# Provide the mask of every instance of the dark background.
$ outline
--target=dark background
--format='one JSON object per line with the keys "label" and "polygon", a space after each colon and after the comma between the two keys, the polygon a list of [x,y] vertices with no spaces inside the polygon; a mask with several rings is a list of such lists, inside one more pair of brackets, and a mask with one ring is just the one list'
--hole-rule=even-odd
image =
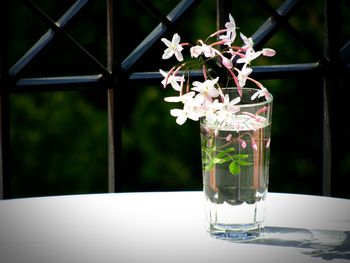
{"label": "dark background", "polygon": [[[11,147],[12,195],[17,197],[107,192],[108,151],[107,96],[106,91],[97,89],[84,92],[48,92],[12,94],[10,99],[11,115]],[[124,88],[122,147],[123,161],[122,191],[202,190],[202,183],[198,123],[188,122],[180,128],[169,114],[170,106],[162,100],[166,93],[159,83],[136,83]],[[322,194],[322,78],[315,76],[304,78],[266,80],[262,81],[274,96],[269,191],[314,194]],[[20,75],[24,77],[36,77],[90,74],[96,74],[96,69],[71,45],[57,36]],[[106,65],[106,1],[94,0],[80,13],[78,19],[66,30],[102,63]],[[49,29],[18,1],[10,1],[10,11],[8,58],[11,66]],[[117,41],[121,42],[120,54],[124,59],[159,22],[147,13],[137,1],[122,1],[123,32]],[[311,0],[306,2],[289,21],[314,47],[316,52],[322,53],[324,36],[323,1]],[[183,41],[193,41],[199,38],[205,38],[216,30],[216,1],[208,0],[202,2],[177,29]],[[278,55],[267,60],[261,59],[256,65],[272,65],[315,62],[315,58],[282,29],[265,46],[276,50]],[[350,154],[346,130],[348,119],[345,113],[337,118],[341,125],[335,136],[344,141],[344,147],[338,148],[336,191],[331,195],[350,198],[350,193],[344,184],[350,174]],[[250,37],[269,16],[251,0],[244,0],[244,4],[234,5],[231,12],[242,32]],[[165,45],[159,41],[137,66],[140,71],[169,70],[169,65],[160,60]],[[56,20],[75,2],[69,0],[61,1],[34,0],[52,19]],[[177,3],[171,0],[153,0],[154,5],[165,14],[171,11]],[[339,91],[339,104],[342,112],[347,113],[346,101],[348,92],[344,83],[344,89]],[[339,29],[344,44],[350,37],[349,19]],[[349,18],[350,10],[348,1],[342,1],[342,17]],[[270,4],[276,8],[284,1],[270,0]]]}

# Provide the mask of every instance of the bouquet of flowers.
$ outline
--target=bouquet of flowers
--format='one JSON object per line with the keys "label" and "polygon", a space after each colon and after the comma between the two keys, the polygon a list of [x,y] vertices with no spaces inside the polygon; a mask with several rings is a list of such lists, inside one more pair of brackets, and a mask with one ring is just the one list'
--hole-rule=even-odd
{"label": "bouquet of flowers", "polygon": [[[251,62],[261,56],[271,57],[275,55],[275,50],[268,48],[264,48],[258,51],[254,51],[254,45],[253,40],[240,33],[240,37],[241,45],[233,45],[237,38],[237,28],[234,19],[230,13],[229,20],[225,25],[225,28],[217,31],[212,34],[204,41],[200,39],[194,45],[187,42],[182,42],[179,34],[175,33],[171,40],[162,37],[161,41],[167,46],[163,54],[162,59],[169,59],[175,56],[177,63],[168,71],[159,70],[164,78],[161,82],[164,88],[170,86],[177,92],[177,96],[164,97],[166,102],[181,103],[183,108],[176,108],[171,110],[170,114],[176,118],[176,122],[180,125],[184,124],[187,119],[198,121],[201,117],[205,117],[209,123],[220,123],[229,116],[239,111],[238,105],[241,99],[243,88],[248,80],[253,83],[259,88],[251,97],[252,100],[262,97],[269,98],[270,94],[266,88],[258,81],[250,77],[252,71]],[[239,94],[236,98],[230,99],[228,95],[224,95],[221,82],[223,81],[221,76],[226,76],[226,86],[233,82],[237,88]],[[203,71],[204,82],[196,81],[190,82],[190,71],[199,68]],[[183,53],[185,48],[189,48],[189,53],[190,57],[185,59]],[[212,68],[219,68],[222,72],[220,74]]]}

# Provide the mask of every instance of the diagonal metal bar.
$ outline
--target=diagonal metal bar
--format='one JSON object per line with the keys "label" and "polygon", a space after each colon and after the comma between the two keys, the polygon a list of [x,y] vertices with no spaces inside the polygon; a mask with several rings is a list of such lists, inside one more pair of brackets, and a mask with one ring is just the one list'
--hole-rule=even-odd
{"label": "diagonal metal bar", "polygon": [[290,0],[286,1],[279,7],[277,11],[269,5],[266,1],[262,0],[256,0],[259,5],[267,12],[272,16],[263,24],[253,36],[253,40],[255,41],[255,47],[259,49],[261,47],[275,34],[280,27],[284,28],[287,32],[303,46],[311,55],[324,64],[328,62],[324,55],[316,50],[312,44],[312,41],[310,41],[299,33],[296,29],[289,24],[288,20],[297,10],[304,1],[298,0]]}
{"label": "diagonal metal bar", "polygon": [[170,22],[167,17],[162,14],[154,5],[147,0],[138,0],[139,3],[155,18],[164,24],[169,28],[173,27],[172,26],[171,20]]}
{"label": "diagonal metal bar", "polygon": [[91,3],[91,1],[89,0],[77,0],[66,12],[62,17],[60,17],[56,24],[62,28],[68,25],[76,16],[83,8],[87,6],[87,4]]}
{"label": "diagonal metal bar", "polygon": [[[305,1],[303,0],[285,0],[277,10],[278,15],[282,16],[280,17],[284,17],[288,20],[299,8]],[[276,16],[276,10],[264,0],[256,0],[257,4],[263,8],[266,11],[272,15]]]}
{"label": "diagonal metal bar", "polygon": [[[48,30],[26,53],[10,70],[10,75],[14,76],[18,74],[48,43],[52,40],[55,34],[53,30]],[[62,28],[68,25],[72,21],[75,16],[90,0],[78,0],[73,4],[61,18],[57,21],[57,25]]]}
{"label": "diagonal metal bar", "polygon": [[350,57],[350,40],[341,48],[340,53],[340,57],[343,62],[345,62],[349,61]]}
{"label": "diagonal metal bar", "polygon": [[48,44],[53,37],[55,33],[51,30],[49,30],[24,54],[25,55],[11,67],[9,71],[9,75],[14,76],[18,75],[29,62]]}
{"label": "diagonal metal bar", "polygon": [[263,46],[276,32],[280,26],[279,21],[284,20],[288,21],[288,20],[295,12],[304,1],[298,0],[287,0],[279,7],[277,11],[268,4],[263,0],[256,0],[257,4],[268,13],[273,17],[268,19],[258,30],[253,36],[256,46]]}
{"label": "diagonal metal bar", "polygon": [[66,38],[70,43],[81,51],[84,55],[90,59],[101,72],[105,77],[109,77],[110,73],[101,63],[76,41],[68,34],[64,32],[63,27],[67,26],[72,19],[89,1],[87,0],[79,0],[59,19],[57,23],[52,20],[37,6],[33,2],[29,0],[22,0],[23,3],[36,15],[46,24],[51,28],[51,29],[46,32],[18,62],[9,70],[9,74],[14,77],[18,75],[23,68],[31,62],[34,57],[50,42],[57,33]]}
{"label": "diagonal metal bar", "polygon": [[[131,53],[127,58],[125,58],[121,65],[122,71],[130,71],[131,69],[141,58],[153,45],[157,41],[167,32],[169,31],[169,28],[166,24],[160,23]],[[178,22],[196,6],[202,1],[200,0],[183,0],[168,14],[167,18],[173,26],[171,28],[175,26]]]}

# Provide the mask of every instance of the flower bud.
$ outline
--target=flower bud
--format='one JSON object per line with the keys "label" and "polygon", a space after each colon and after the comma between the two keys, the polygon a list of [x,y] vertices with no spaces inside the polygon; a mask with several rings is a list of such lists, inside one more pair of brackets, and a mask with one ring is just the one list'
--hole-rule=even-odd
{"label": "flower bud", "polygon": [[222,63],[226,68],[231,69],[233,66],[233,64],[231,60],[223,56],[222,59]]}

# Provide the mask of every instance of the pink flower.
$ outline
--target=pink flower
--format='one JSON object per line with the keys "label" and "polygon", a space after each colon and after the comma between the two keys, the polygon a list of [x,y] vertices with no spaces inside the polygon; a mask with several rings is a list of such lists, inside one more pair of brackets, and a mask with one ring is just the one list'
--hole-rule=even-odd
{"label": "pink flower", "polygon": [[223,56],[222,57],[222,63],[227,69],[231,69],[233,66],[233,64],[231,60]]}
{"label": "pink flower", "polygon": [[269,138],[266,144],[266,148],[269,148],[271,140],[271,138]]}
{"label": "pink flower", "polygon": [[254,137],[251,137],[251,140],[252,146],[254,150],[258,150],[258,148],[256,143]]}
{"label": "pink flower", "polygon": [[247,145],[245,141],[244,140],[239,138],[238,140],[241,144],[242,148],[245,149]]}
{"label": "pink flower", "polygon": [[275,55],[276,53],[276,51],[272,49],[268,48],[264,48],[263,50],[262,48],[262,55],[264,56],[271,57]]}

